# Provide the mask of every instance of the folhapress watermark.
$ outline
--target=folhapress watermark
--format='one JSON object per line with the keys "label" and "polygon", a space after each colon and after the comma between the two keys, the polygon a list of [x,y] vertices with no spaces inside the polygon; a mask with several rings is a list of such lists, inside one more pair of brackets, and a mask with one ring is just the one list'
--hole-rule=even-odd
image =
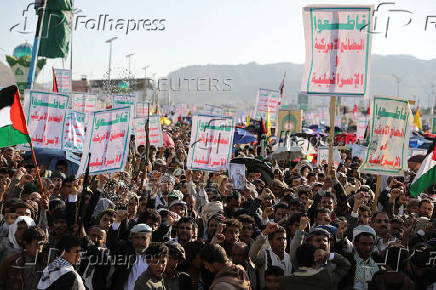
{"label": "folhapress watermark", "polygon": [[76,15],[73,28],[74,30],[81,29],[99,31],[123,31],[127,35],[132,32],[137,31],[161,31],[165,30],[166,26],[165,25],[166,19],[162,18],[147,19],[137,18],[132,18],[128,19],[122,18],[113,18],[108,14],[100,14],[97,18],[93,17],[89,17],[85,15]]}
{"label": "folhapress watermark", "polygon": [[[75,8],[69,13],[59,13],[62,11],[56,11],[48,9],[45,9],[45,19],[47,27],[57,26],[65,23],[71,26],[72,30],[77,31],[77,30],[122,32],[128,35],[129,33],[143,31],[162,31],[166,29],[166,19],[161,17],[150,17],[138,18],[126,17],[122,18],[113,16],[109,14],[103,13],[91,16],[83,14],[81,9]],[[10,32],[16,32],[22,34],[30,34],[35,32],[29,27],[31,23],[37,23],[37,10],[38,14],[42,12],[42,7],[35,2],[29,4],[21,11],[22,20],[18,23],[14,24],[9,28]]]}

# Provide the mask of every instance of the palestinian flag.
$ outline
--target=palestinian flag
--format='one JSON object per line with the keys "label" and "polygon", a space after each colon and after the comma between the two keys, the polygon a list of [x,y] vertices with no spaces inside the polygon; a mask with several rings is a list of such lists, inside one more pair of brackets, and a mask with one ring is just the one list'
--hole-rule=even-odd
{"label": "palestinian flag", "polygon": [[0,148],[21,144],[28,143],[30,142],[29,134],[27,129],[26,120],[24,116],[23,111],[20,100],[19,89],[14,85],[9,87],[5,88],[0,91]]}
{"label": "palestinian flag", "polygon": [[429,187],[436,183],[436,151],[434,148],[427,156],[423,161],[410,187],[411,194],[415,197],[425,190]]}

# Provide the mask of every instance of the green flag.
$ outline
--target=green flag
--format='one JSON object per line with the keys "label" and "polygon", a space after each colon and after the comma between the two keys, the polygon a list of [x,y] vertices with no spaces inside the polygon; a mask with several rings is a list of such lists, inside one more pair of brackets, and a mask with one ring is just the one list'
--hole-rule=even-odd
{"label": "green flag", "polygon": [[[63,58],[68,55],[71,35],[72,21],[73,14],[72,11],[72,0],[47,0],[45,15],[44,16],[38,55],[43,57],[52,58]],[[37,15],[40,11],[37,7]]]}

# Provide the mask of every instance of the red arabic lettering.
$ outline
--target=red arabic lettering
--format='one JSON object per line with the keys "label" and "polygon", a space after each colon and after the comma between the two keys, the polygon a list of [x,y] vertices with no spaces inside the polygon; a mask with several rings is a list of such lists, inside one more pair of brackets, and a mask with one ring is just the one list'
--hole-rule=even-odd
{"label": "red arabic lettering", "polygon": [[345,51],[356,51],[356,53],[363,51],[365,47],[365,43],[364,39],[359,40],[355,41],[348,38],[345,39],[345,41],[341,41],[337,38],[336,38],[332,41],[329,43],[326,42],[324,38],[322,38],[320,42],[317,37],[315,39],[314,48],[319,51],[317,52],[323,53],[327,53],[334,50],[338,50],[338,46],[339,47],[342,54]]}
{"label": "red arabic lettering", "polygon": [[49,113],[44,113],[43,115],[39,115],[38,112],[36,112],[30,116],[32,120],[36,121],[40,122],[38,121],[44,120],[48,122],[56,122],[58,123],[63,122],[63,116],[52,116],[47,114]]}

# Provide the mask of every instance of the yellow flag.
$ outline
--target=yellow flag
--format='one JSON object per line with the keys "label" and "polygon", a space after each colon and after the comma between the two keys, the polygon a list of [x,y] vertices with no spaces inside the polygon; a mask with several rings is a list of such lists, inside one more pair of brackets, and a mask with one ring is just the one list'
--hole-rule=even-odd
{"label": "yellow flag", "polygon": [[266,123],[267,129],[267,136],[271,136],[271,129],[272,123],[271,125],[270,111],[268,106],[267,111],[267,125]]}
{"label": "yellow flag", "polygon": [[246,117],[246,127],[248,127],[250,123],[250,117],[248,114]]}
{"label": "yellow flag", "polygon": [[419,109],[417,109],[415,115],[414,120],[414,124],[418,129],[422,130],[422,123],[420,117],[420,113]]}

